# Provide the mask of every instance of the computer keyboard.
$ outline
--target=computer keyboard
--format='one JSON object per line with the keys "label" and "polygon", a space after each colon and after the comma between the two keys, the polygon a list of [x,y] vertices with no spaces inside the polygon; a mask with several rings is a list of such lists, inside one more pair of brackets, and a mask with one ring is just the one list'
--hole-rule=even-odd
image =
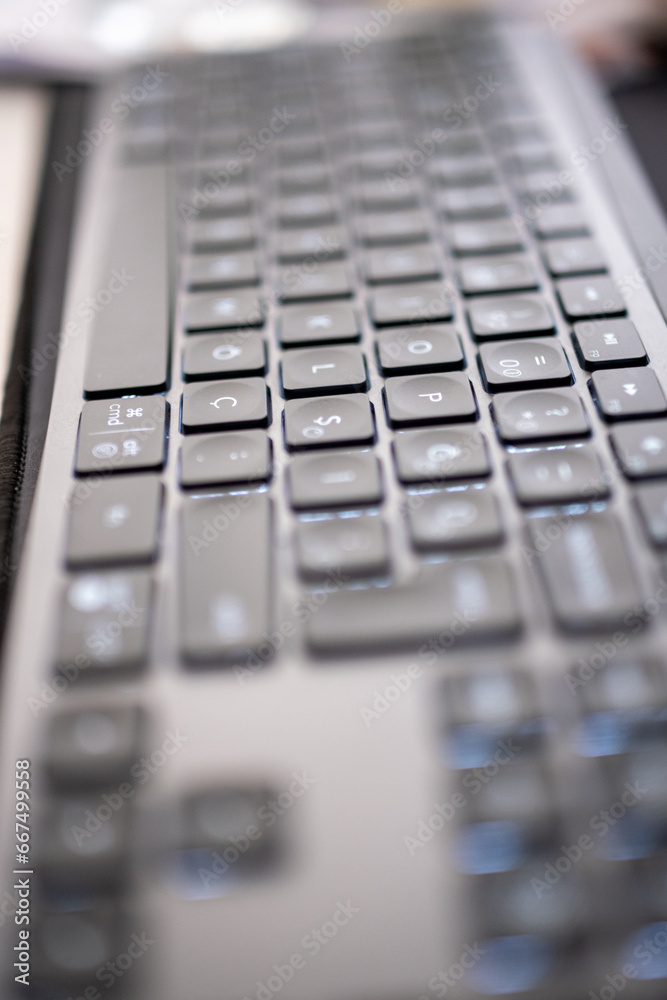
{"label": "computer keyboard", "polygon": [[[617,121],[575,62],[538,31],[478,17],[438,19],[389,31],[353,53],[334,43],[175,61],[110,82],[97,93],[85,131],[86,153],[51,418],[7,640],[3,733],[6,886],[29,886],[30,923],[4,921],[8,992],[48,1000],[113,996],[159,1000],[356,1000],[496,996],[544,1000],[667,996],[667,784],[664,555],[667,538],[667,341],[639,223],[652,204]],[[133,111],[109,117],[123,93]]]}

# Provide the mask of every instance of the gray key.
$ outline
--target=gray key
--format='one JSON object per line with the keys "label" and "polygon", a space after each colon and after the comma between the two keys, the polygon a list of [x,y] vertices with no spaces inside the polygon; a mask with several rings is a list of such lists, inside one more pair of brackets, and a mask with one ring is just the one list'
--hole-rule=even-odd
{"label": "gray key", "polygon": [[201,251],[226,251],[250,249],[255,245],[257,237],[255,225],[252,220],[242,217],[225,219],[202,219],[191,222],[188,228],[188,236],[191,249]]}
{"label": "gray key", "polygon": [[144,723],[143,712],[136,706],[103,706],[62,710],[54,717],[49,726],[46,753],[44,763],[51,780],[59,786],[68,787],[104,786],[119,783],[125,779],[140,753]]}
{"label": "gray key", "polygon": [[544,239],[569,236],[585,236],[589,234],[588,224],[580,206],[573,204],[546,205],[536,217],[534,225],[537,235]]}
{"label": "gray key", "polygon": [[573,376],[563,349],[557,341],[543,340],[519,340],[502,343],[483,344],[480,349],[480,366],[489,392],[501,392],[521,388],[557,386],[571,383]]}
{"label": "gray key", "polygon": [[[255,200],[256,192],[248,186],[243,184],[236,184],[225,187],[219,186],[211,195],[207,194],[205,203],[198,209],[203,217],[217,216],[224,217],[247,214],[251,210]],[[197,205],[198,192],[191,189],[187,196],[187,203]]]}
{"label": "gray key", "polygon": [[60,636],[57,659],[58,670],[66,676],[75,672],[83,677],[121,670],[136,670],[145,664],[148,653],[148,635],[153,587],[150,575],[143,571],[114,571],[82,574],[75,577],[67,584],[62,596],[60,615]]}
{"label": "gray key", "polygon": [[570,238],[564,239],[550,240],[543,245],[543,253],[546,265],[550,273],[556,277],[571,275],[600,273],[607,270],[605,260],[601,250],[597,242],[589,238]]}
{"label": "gray key", "polygon": [[115,192],[108,252],[100,273],[107,276],[109,301],[99,308],[100,297],[95,301],[94,318],[89,336],[84,388],[86,397],[118,395],[163,391],[167,385],[169,349],[169,243],[168,224],[170,200],[166,166],[142,165],[138,166],[120,166]]}
{"label": "gray key", "polygon": [[483,153],[473,153],[456,156],[444,153],[440,156],[434,157],[428,167],[428,173],[437,182],[444,185],[464,185],[473,186],[493,182],[496,177],[496,169],[494,161],[491,157]]}
{"label": "gray key", "polygon": [[436,205],[450,221],[486,219],[507,215],[509,204],[506,194],[500,186],[491,184],[472,187],[453,187],[437,192],[436,197]]}
{"label": "gray key", "polygon": [[539,284],[536,268],[529,256],[524,254],[502,255],[463,259],[459,265],[460,284],[463,292],[468,295],[528,290],[537,288]]}
{"label": "gray key", "polygon": [[486,442],[482,434],[475,428],[438,428],[436,429],[407,431],[399,432],[394,439],[394,453],[399,480],[404,483],[427,483],[439,485],[450,480],[487,477],[491,471]]}
{"label": "gray key", "polygon": [[432,551],[498,545],[503,539],[504,533],[495,497],[488,489],[480,490],[469,489],[465,491],[449,492],[445,491],[412,497],[408,509],[408,518],[410,534],[413,545],[419,550]]}
{"label": "gray key", "polygon": [[592,376],[590,386],[600,411],[609,420],[622,419],[646,415],[661,414],[667,411],[667,402],[655,372],[647,367],[596,371]]}
{"label": "gray key", "polygon": [[453,313],[452,298],[445,285],[435,283],[417,283],[395,288],[379,289],[370,298],[370,312],[375,326],[396,325],[411,323],[434,322],[452,319]]}
{"label": "gray key", "polygon": [[493,412],[501,439],[507,443],[537,440],[547,440],[586,436],[591,432],[582,402],[575,390],[564,388],[531,391],[496,397],[493,402]]}
{"label": "gray key", "polygon": [[530,334],[548,335],[554,333],[554,323],[546,301],[539,295],[489,297],[475,300],[469,304],[468,311],[470,326],[476,340],[502,339]]}
{"label": "gray key", "polygon": [[181,513],[181,629],[183,654],[187,660],[213,660],[240,656],[255,649],[264,641],[271,627],[272,543],[270,499],[265,493],[223,497],[189,499],[183,505]]}
{"label": "gray key", "polygon": [[585,278],[567,278],[557,282],[557,292],[565,318],[571,321],[607,316],[621,316],[627,314],[624,300],[611,278],[604,276]]}
{"label": "gray key", "polygon": [[264,325],[265,309],[263,301],[255,292],[241,290],[227,293],[203,292],[193,292],[186,298],[184,324],[187,331],[199,331],[234,328],[260,327]]}
{"label": "gray key", "polygon": [[275,215],[279,224],[290,226],[308,226],[332,224],[336,221],[338,214],[338,208],[331,195],[324,193],[304,193],[280,199],[275,207]]}
{"label": "gray key", "polygon": [[626,476],[632,479],[639,479],[655,476],[667,475],[667,420],[651,420],[650,421],[632,422],[616,428],[610,436],[617,457]]}
{"label": "gray key", "polygon": [[308,191],[325,191],[329,189],[331,184],[331,173],[326,166],[316,163],[294,166],[288,170],[282,170],[277,173],[276,178],[279,190],[285,194],[296,194]]}
{"label": "gray key", "polygon": [[234,856],[235,870],[242,869],[270,856],[276,848],[274,824],[276,820],[276,813],[269,804],[272,797],[272,789],[260,786],[232,786],[212,790],[198,791],[187,795],[182,805],[182,827],[179,839],[181,845],[186,848],[210,849],[215,847],[224,852],[240,842],[244,846],[240,856]]}
{"label": "gray key", "polygon": [[321,347],[293,351],[286,354],[281,363],[282,382],[285,398],[347,392],[364,391],[367,386],[367,376],[364,357],[358,347],[351,346],[344,347]]}
{"label": "gray key", "polygon": [[46,807],[38,843],[39,866],[48,882],[86,890],[117,887],[124,877],[127,858],[126,848],[130,830],[131,799],[136,791],[131,783],[123,783],[123,789],[130,794],[124,796],[115,788],[113,802],[117,809],[100,823],[90,822],[98,808],[107,804],[99,792],[61,798]]}
{"label": "gray key", "polygon": [[571,188],[562,183],[557,172],[553,171],[541,171],[528,174],[519,179],[515,180],[514,185],[520,198],[529,204],[535,203],[539,204],[548,198],[550,203],[569,203],[575,200],[574,195]]}
{"label": "gray key", "polygon": [[652,544],[657,547],[664,548],[667,544],[667,486],[664,482],[641,485],[637,490],[635,499],[647,534]]}
{"label": "gray key", "polygon": [[404,281],[426,280],[439,278],[442,273],[442,267],[433,251],[427,247],[397,247],[390,249],[380,249],[367,252],[365,259],[365,271],[367,281],[372,284],[383,284]]}
{"label": "gray key", "polygon": [[319,299],[346,298],[350,297],[352,293],[349,270],[345,266],[337,263],[326,262],[318,265],[313,269],[306,271],[297,266],[284,269],[279,276],[278,294],[281,301],[286,303]]}
{"label": "gray key", "polygon": [[248,331],[241,331],[236,333],[220,334],[204,334],[188,338],[183,353],[183,373],[186,380],[190,381],[214,377],[241,376],[255,376],[264,375],[266,368],[266,347],[261,335]]}
{"label": "gray key", "polygon": [[343,231],[340,227],[331,226],[325,227],[282,231],[277,233],[275,239],[275,249],[278,260],[282,263],[294,262],[299,263],[314,256],[316,260],[331,260],[338,259],[344,256],[346,252],[346,239]]}
{"label": "gray key", "polygon": [[345,652],[355,649],[378,651],[422,644],[430,639],[440,640],[446,650],[457,640],[506,637],[515,635],[521,627],[514,583],[508,564],[499,557],[447,562],[424,570],[417,579],[407,585],[349,591],[341,590],[329,594],[328,600],[308,621],[306,631],[310,646],[320,652]]}
{"label": "gray key", "polygon": [[453,326],[432,324],[422,328],[414,327],[399,328],[381,332],[377,335],[376,346],[381,372],[385,375],[395,375],[453,370],[463,368],[465,360],[459,338]]}
{"label": "gray key", "polygon": [[453,372],[445,374],[419,375],[397,377],[388,379],[385,384],[385,396],[388,416],[391,426],[396,427],[410,425],[475,419],[477,415],[477,405],[470,380],[464,373]]}
{"label": "gray key", "polygon": [[267,480],[271,473],[271,454],[269,438],[263,430],[248,430],[208,435],[200,435],[184,440],[181,452],[180,481],[182,486],[189,487],[212,485],[244,484]]}
{"label": "gray key", "polygon": [[362,217],[359,221],[359,235],[362,242],[367,246],[388,246],[402,243],[423,242],[428,240],[430,233],[427,218],[421,211],[407,211],[382,214],[370,214]]}
{"label": "gray key", "polygon": [[52,992],[57,989],[62,994],[72,992],[79,994],[86,984],[91,983],[100,969],[107,968],[123,953],[123,947],[127,948],[129,936],[117,908],[112,903],[80,902],[75,911],[48,908],[42,905],[31,922],[31,950],[33,949],[33,970],[35,983]]}
{"label": "gray key", "polygon": [[383,489],[379,461],[371,451],[338,451],[334,453],[313,455],[299,455],[294,458],[288,469],[288,487],[291,504],[294,509],[302,510],[331,507],[379,504],[383,498]]}
{"label": "gray key", "polygon": [[448,240],[453,253],[457,255],[472,255],[496,252],[504,252],[519,251],[524,248],[524,241],[515,222],[510,218],[453,223],[448,230]]}
{"label": "gray key", "polygon": [[587,503],[606,498],[609,494],[609,475],[603,471],[598,457],[590,445],[517,453],[509,456],[508,467],[519,502],[527,506],[552,503]]}
{"label": "gray key", "polygon": [[187,287],[192,290],[209,290],[240,287],[247,285],[258,285],[260,278],[259,264],[256,257],[249,253],[238,253],[233,255],[209,254],[193,254],[186,263],[185,272]]}
{"label": "gray key", "polygon": [[279,319],[279,335],[281,346],[285,347],[296,346],[304,346],[341,341],[357,341],[360,336],[359,322],[353,307],[346,303],[327,303],[319,305],[298,306],[282,310]]}
{"label": "gray key", "polygon": [[553,612],[558,623],[567,630],[584,631],[621,627],[627,623],[626,617],[643,599],[635,578],[627,545],[616,517],[609,511],[574,516],[542,517],[529,519],[529,528],[534,548],[522,550],[528,562],[538,562],[543,573]]}
{"label": "gray key", "polygon": [[295,449],[347,444],[368,444],[373,442],[375,435],[375,428],[371,404],[366,396],[358,395],[342,395],[340,396],[324,396],[313,399],[297,400],[287,400],[285,406],[285,437],[288,448]]}
{"label": "gray key", "polygon": [[184,433],[219,429],[232,429],[244,427],[263,427],[269,424],[269,402],[268,389],[263,379],[258,378],[189,384],[185,386],[183,391],[181,420]]}
{"label": "gray key", "polygon": [[420,204],[421,190],[418,184],[412,179],[400,179],[389,184],[387,180],[383,179],[364,181],[351,190],[351,198],[361,210],[370,212],[381,211],[392,211],[417,208]]}
{"label": "gray key", "polygon": [[301,522],[297,525],[296,536],[297,562],[301,576],[308,580],[316,580],[329,577],[333,568],[344,577],[380,576],[388,572],[390,565],[389,550],[385,525],[378,516],[362,515],[358,517],[337,518],[318,521]]}
{"label": "gray key", "polygon": [[99,480],[84,499],[74,493],[70,502],[70,517],[66,553],[68,566],[102,565],[151,562],[157,557],[158,531],[163,499],[163,488],[157,477],[145,475]]}
{"label": "gray key", "polygon": [[76,462],[76,472],[81,475],[100,471],[117,472],[162,468],[165,460],[166,450],[167,404],[162,396],[97,400],[83,403],[79,432]]}
{"label": "gray key", "polygon": [[610,319],[608,320],[591,320],[576,324],[574,328],[573,339],[577,353],[583,366],[589,370],[645,364],[648,360],[644,346],[633,323],[624,319]]}

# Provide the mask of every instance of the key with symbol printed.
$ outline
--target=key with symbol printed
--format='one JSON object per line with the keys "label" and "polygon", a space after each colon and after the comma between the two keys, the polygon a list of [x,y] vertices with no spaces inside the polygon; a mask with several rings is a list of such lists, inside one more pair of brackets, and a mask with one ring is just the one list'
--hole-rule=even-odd
{"label": "key with symbol printed", "polygon": [[266,364],[266,354],[265,343],[259,334],[244,330],[239,332],[224,334],[202,334],[188,339],[183,352],[183,372],[187,381],[214,377],[239,376],[257,376],[265,374]]}
{"label": "key with symbol printed", "polygon": [[223,382],[209,382],[186,385],[183,392],[181,417],[182,427],[185,433],[223,428],[230,429],[267,426],[269,422],[269,400],[268,389],[263,379],[257,378],[249,378],[241,380],[227,380]]}
{"label": "key with symbol printed", "polygon": [[501,392],[519,388],[567,385],[573,381],[572,372],[562,347],[556,341],[534,340],[522,340],[498,344],[483,344],[480,349],[480,360],[482,372],[489,392]]}
{"label": "key with symbol printed", "polygon": [[597,405],[603,416],[610,420],[638,417],[645,415],[661,414],[667,411],[667,401],[654,370],[647,368],[632,368],[628,369],[601,370],[594,373],[589,384]]}
{"label": "key with symbol printed", "polygon": [[369,444],[375,439],[375,429],[372,407],[366,395],[325,396],[309,399],[286,400],[284,418],[285,441],[289,449],[320,447],[347,444]]}
{"label": "key with symbol printed", "polygon": [[76,472],[80,475],[103,471],[110,472],[161,468],[165,461],[168,406],[163,396],[144,397],[97,400],[84,403],[81,416],[76,463]]}

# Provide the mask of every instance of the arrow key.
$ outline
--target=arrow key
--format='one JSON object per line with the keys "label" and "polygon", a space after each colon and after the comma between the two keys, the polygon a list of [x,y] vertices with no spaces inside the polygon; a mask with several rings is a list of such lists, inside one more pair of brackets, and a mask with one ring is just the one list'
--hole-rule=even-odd
{"label": "arrow key", "polygon": [[665,413],[667,409],[667,401],[654,371],[649,368],[631,368],[629,369],[601,370],[594,373],[590,381],[589,386],[601,413],[607,420],[617,420]]}

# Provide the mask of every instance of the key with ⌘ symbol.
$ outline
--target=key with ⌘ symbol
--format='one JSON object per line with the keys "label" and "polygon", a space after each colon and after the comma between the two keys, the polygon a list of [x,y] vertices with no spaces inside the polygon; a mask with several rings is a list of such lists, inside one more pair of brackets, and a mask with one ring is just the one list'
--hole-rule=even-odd
{"label": "key with \u2318 symbol", "polygon": [[353,307],[347,303],[339,302],[328,302],[317,305],[294,306],[282,311],[279,320],[278,330],[281,346],[285,348],[358,340],[360,336],[359,322]]}
{"label": "key with \u2318 symbol", "polygon": [[366,395],[325,396],[309,399],[287,400],[285,406],[285,438],[288,449],[323,447],[347,444],[370,444],[375,438],[375,429],[372,407]]}
{"label": "key with \u2318 symbol", "polygon": [[180,481],[182,486],[189,487],[266,481],[271,475],[271,454],[269,438],[265,432],[259,429],[198,436],[185,439],[181,452]]}
{"label": "key with \u2318 symbol", "polygon": [[424,328],[414,327],[397,328],[377,333],[376,348],[381,371],[384,376],[452,370],[463,368],[465,361],[459,338],[453,326],[448,324],[430,325]]}
{"label": "key with \u2318 symbol", "polygon": [[632,479],[640,479],[655,476],[667,475],[667,420],[652,420],[648,421],[634,422],[616,427],[610,436],[615,453],[626,476]]}
{"label": "key with \u2318 symbol", "polygon": [[263,427],[269,424],[269,400],[268,389],[263,379],[257,378],[250,378],[241,380],[226,380],[222,382],[206,382],[186,385],[183,390],[181,419],[183,431],[187,433],[225,428],[230,429],[245,427]]}
{"label": "key with \u2318 symbol", "polygon": [[297,562],[301,576],[309,581],[326,578],[334,567],[343,576],[358,577],[383,575],[388,571],[390,562],[386,528],[379,516],[362,515],[357,517],[334,518],[325,520],[300,522],[296,530],[296,546]]}
{"label": "key with \u2318 symbol", "polygon": [[382,502],[383,492],[379,461],[371,451],[360,450],[356,451],[341,451],[318,455],[296,455],[289,467],[288,486],[293,509],[302,510],[330,507],[376,504]]}
{"label": "key with \u2318 symbol", "polygon": [[94,490],[82,491],[82,483],[75,489],[70,502],[70,520],[66,551],[67,562],[70,567],[150,562],[157,556],[159,524],[163,497],[163,488],[157,476],[139,474],[125,477],[112,477],[97,484]]}
{"label": "key with \u2318 symbol", "polygon": [[227,293],[203,292],[191,292],[186,300],[184,317],[185,327],[189,332],[244,327],[262,327],[265,317],[264,304],[255,292],[241,290]]}
{"label": "key with \u2318 symbol", "polygon": [[554,323],[545,299],[538,295],[524,295],[522,296],[499,296],[473,300],[468,307],[469,322],[474,337],[479,341],[524,336],[528,334],[541,334],[548,335],[554,333]]}
{"label": "key with \u2318 symbol", "polygon": [[182,576],[181,605],[181,646],[185,659],[195,661],[213,661],[238,656],[244,651],[250,652],[264,640],[271,627],[271,563],[272,543],[271,500],[264,492],[236,496],[187,499],[181,508],[180,541]]}
{"label": "key with \u2318 symbol", "polygon": [[495,497],[488,489],[480,490],[468,489],[464,491],[430,493],[426,495],[413,497],[408,511],[409,529],[413,545],[419,550],[447,550],[500,544],[503,539],[504,533]]}
{"label": "key with \u2318 symbol", "polygon": [[255,376],[264,375],[266,368],[266,352],[265,343],[260,335],[246,330],[234,333],[222,334],[204,334],[189,338],[186,343],[183,354],[183,372],[186,380],[190,381],[214,377],[239,376]]}
{"label": "key with \u2318 symbol", "polygon": [[76,472],[81,475],[99,471],[118,472],[161,468],[165,462],[168,407],[163,396],[140,397],[90,401],[83,404],[79,432],[76,463]]}
{"label": "key with \u2318 symbol", "polygon": [[385,396],[388,418],[392,427],[475,419],[477,415],[477,405],[470,380],[463,372],[440,374],[401,376],[388,379],[385,384]]}
{"label": "key with \u2318 symbol", "polygon": [[515,393],[495,398],[492,405],[493,412],[501,439],[508,443],[578,437],[590,435],[590,429],[582,402],[574,389],[545,389]]}
{"label": "key with \u2318 symbol", "polygon": [[573,341],[583,367],[592,370],[633,365],[643,365],[647,363],[646,350],[633,323],[625,319],[611,319],[607,320],[591,320],[574,324]]}
{"label": "key with \u2318 symbol", "polygon": [[546,340],[517,340],[503,343],[483,344],[480,349],[480,362],[484,378],[489,392],[501,392],[536,386],[554,386],[570,384],[574,378],[562,347],[557,342]]}
{"label": "key with \u2318 symbol", "polygon": [[590,386],[598,407],[604,417],[609,420],[613,420],[665,413],[667,409],[667,402],[655,372],[649,368],[630,368],[597,371],[592,375]]}
{"label": "key with \u2318 symbol", "polygon": [[285,397],[312,396],[324,394],[354,392],[364,391],[367,386],[367,375],[364,357],[357,346],[337,346],[335,347],[319,347],[293,351],[286,354],[281,363],[282,383]]}
{"label": "key with \u2318 symbol", "polygon": [[609,316],[622,316],[626,314],[625,302],[611,278],[604,276],[585,278],[567,278],[557,282],[557,292],[565,318],[573,322],[582,319]]}
{"label": "key with \u2318 symbol", "polygon": [[433,283],[417,283],[394,288],[378,289],[370,298],[370,312],[375,326],[388,326],[412,323],[435,322],[452,319],[453,313],[452,300],[446,286],[434,281]]}
{"label": "key with \u2318 symbol", "polygon": [[510,455],[508,461],[509,471],[518,500],[525,505],[534,505],[554,503],[587,503],[606,498],[609,494],[608,477],[604,473],[597,455],[589,445],[583,446],[538,450]]}
{"label": "key with \u2318 symbol", "polygon": [[486,442],[482,434],[475,428],[457,428],[459,427],[401,431],[394,438],[394,454],[399,480],[404,483],[427,483],[438,485],[449,480],[487,477],[491,471]]}

